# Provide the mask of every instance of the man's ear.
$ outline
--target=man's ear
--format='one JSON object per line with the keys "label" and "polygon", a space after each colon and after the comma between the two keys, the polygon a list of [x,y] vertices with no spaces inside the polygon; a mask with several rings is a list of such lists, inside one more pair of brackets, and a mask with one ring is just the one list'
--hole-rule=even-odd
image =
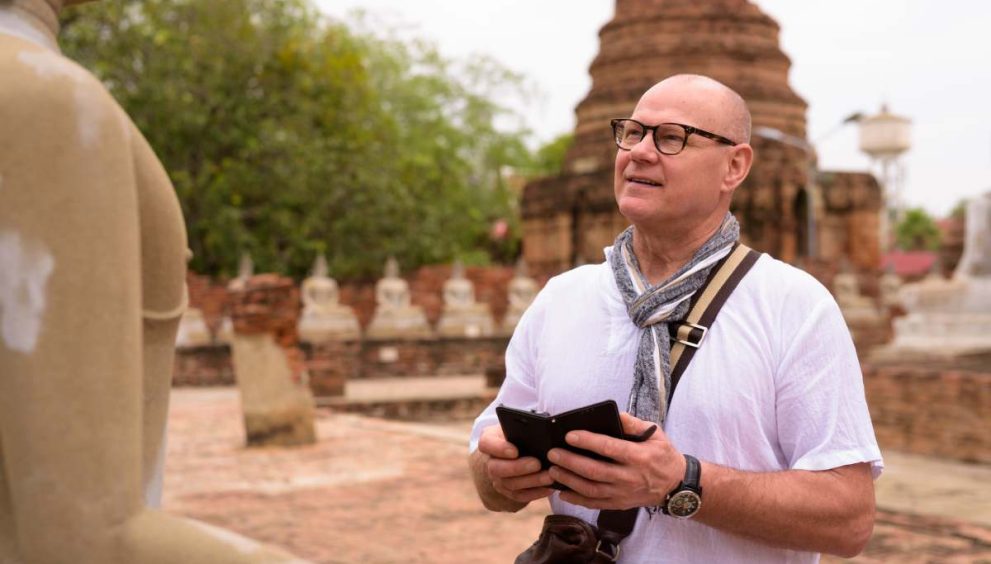
{"label": "man's ear", "polygon": [[753,162],[753,148],[748,144],[741,144],[731,148],[732,152],[724,180],[723,190],[727,192],[731,193],[742,183],[749,173]]}

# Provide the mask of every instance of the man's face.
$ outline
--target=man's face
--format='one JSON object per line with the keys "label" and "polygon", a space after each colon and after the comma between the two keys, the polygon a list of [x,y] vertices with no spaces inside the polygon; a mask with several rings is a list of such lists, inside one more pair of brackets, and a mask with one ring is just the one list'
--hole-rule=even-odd
{"label": "man's face", "polygon": [[[663,155],[655,148],[652,133],[648,133],[631,151],[617,149],[614,177],[615,196],[620,212],[635,225],[646,228],[659,222],[674,222],[688,226],[701,222],[720,211],[720,196],[733,189],[724,185],[732,147],[698,135],[689,135],[685,148],[678,155]],[[688,125],[731,138],[719,93],[681,81],[664,81],[650,89],[641,99],[630,117],[649,126],[670,122]]]}

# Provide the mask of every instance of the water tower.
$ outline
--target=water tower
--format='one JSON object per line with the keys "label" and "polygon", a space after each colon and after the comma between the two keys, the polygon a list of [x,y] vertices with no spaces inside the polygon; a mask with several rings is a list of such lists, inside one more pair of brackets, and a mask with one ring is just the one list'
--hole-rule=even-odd
{"label": "water tower", "polygon": [[881,246],[883,250],[887,250],[890,238],[889,223],[893,217],[897,221],[901,218],[902,204],[902,190],[904,182],[904,169],[898,158],[910,148],[910,137],[911,121],[907,118],[890,113],[886,105],[882,105],[880,113],[862,118],[859,122],[860,126],[860,149],[871,157],[872,161],[881,165],[881,184],[884,206],[880,221]]}

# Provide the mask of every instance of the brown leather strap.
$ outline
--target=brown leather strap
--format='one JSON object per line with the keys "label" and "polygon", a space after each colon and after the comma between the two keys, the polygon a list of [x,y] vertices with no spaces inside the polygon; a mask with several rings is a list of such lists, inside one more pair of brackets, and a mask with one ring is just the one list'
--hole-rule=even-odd
{"label": "brown leather strap", "polygon": [[[672,367],[671,382],[668,400],[669,406],[681,375],[687,367],[719,311],[741,280],[759,258],[759,253],[740,243],[736,243],[732,251],[713,268],[702,288],[692,298],[689,313],[683,322],[671,325],[673,343],[671,350],[670,363]],[[617,556],[619,543],[632,532],[639,512],[639,507],[626,510],[600,510],[597,523],[601,539],[611,544]],[[687,345],[683,342],[690,342],[696,346]]]}

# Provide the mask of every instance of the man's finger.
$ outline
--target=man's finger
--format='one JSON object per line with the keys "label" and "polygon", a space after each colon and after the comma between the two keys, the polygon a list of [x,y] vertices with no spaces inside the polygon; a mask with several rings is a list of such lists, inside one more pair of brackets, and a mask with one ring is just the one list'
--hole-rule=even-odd
{"label": "man's finger", "polygon": [[571,431],[566,436],[566,442],[570,445],[594,452],[620,463],[629,463],[632,451],[636,444],[632,442],[586,431]]}
{"label": "man's finger", "polygon": [[548,497],[554,493],[554,489],[543,487],[516,491],[502,490],[496,489],[503,495],[518,502],[528,503],[535,500]]}
{"label": "man's finger", "polygon": [[610,497],[613,490],[610,485],[590,480],[565,468],[558,466],[552,466],[548,474],[556,481],[566,486],[583,497],[590,499],[601,499]]}
{"label": "man's finger", "polygon": [[549,488],[554,481],[550,476],[549,472],[543,471],[541,472],[517,477],[505,478],[499,479],[499,485],[506,490],[511,491],[520,491],[538,488]]}
{"label": "man's finger", "polygon": [[551,450],[548,454],[549,459],[554,465],[568,470],[590,481],[612,483],[620,481],[620,469],[614,464],[609,462],[596,460],[558,448]]}
{"label": "man's finger", "polygon": [[541,468],[539,460],[533,457],[525,457],[519,459],[509,460],[505,460],[493,458],[488,461],[487,467],[490,478],[497,479],[511,478],[540,472]]}
{"label": "man's finger", "polygon": [[[626,412],[621,412],[620,417],[624,433],[631,435],[640,435],[645,432],[651,427],[658,425],[653,422],[642,420]],[[659,428],[657,432],[661,432]]]}
{"label": "man's finger", "polygon": [[504,459],[514,459],[519,456],[518,449],[511,443],[506,440],[501,428],[495,425],[485,429],[480,437],[478,445],[478,450],[492,457]]}

